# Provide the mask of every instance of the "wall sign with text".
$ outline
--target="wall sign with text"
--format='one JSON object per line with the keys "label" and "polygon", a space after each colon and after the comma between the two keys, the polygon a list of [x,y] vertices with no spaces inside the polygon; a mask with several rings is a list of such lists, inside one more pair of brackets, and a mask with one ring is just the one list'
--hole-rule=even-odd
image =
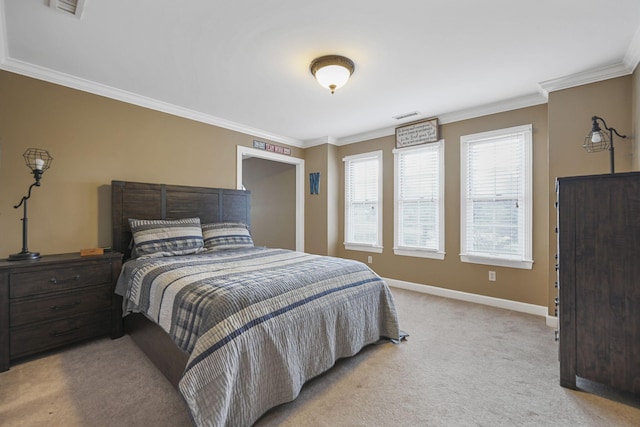
{"label": "wall sign with text", "polygon": [[285,155],[291,155],[291,149],[287,147],[284,147],[264,142],[263,141],[253,140],[253,146],[254,148]]}
{"label": "wall sign with text", "polygon": [[427,120],[410,124],[396,128],[396,148],[401,148],[426,143],[439,141],[438,120],[437,118]]}

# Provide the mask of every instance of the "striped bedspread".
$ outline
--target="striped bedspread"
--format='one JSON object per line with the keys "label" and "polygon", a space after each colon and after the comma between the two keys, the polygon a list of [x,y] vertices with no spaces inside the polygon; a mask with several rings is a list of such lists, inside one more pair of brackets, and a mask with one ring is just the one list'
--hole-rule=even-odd
{"label": "striped bedspread", "polygon": [[179,387],[197,426],[250,426],[268,409],[294,399],[305,382],[332,367],[336,359],[354,355],[365,346],[383,338],[399,339],[399,328],[393,299],[387,286],[381,278],[360,262],[278,249],[250,248],[192,255],[128,261],[123,268],[116,291],[124,297],[124,312],[142,312],[159,324],[190,357]]}

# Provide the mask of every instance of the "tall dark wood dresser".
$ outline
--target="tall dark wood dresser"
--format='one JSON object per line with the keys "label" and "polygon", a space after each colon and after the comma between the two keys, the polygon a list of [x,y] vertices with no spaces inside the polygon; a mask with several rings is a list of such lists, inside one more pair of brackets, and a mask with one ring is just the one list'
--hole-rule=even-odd
{"label": "tall dark wood dresser", "polygon": [[640,392],[640,172],[561,178],[557,179],[558,215],[558,262],[560,382],[562,386],[576,389],[576,376],[607,385],[616,389],[636,393]]}
{"label": "tall dark wood dresser", "polygon": [[85,256],[76,253],[42,256],[39,260],[21,261],[0,260],[0,372],[7,370],[11,360],[88,338],[110,334],[113,339],[122,336],[121,299],[114,294],[114,289],[121,267],[122,253],[110,252],[103,255]]}

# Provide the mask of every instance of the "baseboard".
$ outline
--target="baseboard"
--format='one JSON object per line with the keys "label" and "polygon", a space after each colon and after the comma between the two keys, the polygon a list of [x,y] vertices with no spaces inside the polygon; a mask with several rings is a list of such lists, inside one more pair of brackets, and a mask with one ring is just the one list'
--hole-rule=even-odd
{"label": "baseboard", "polygon": [[447,298],[491,306],[539,316],[545,317],[546,325],[553,328],[557,327],[557,317],[549,316],[547,307],[492,297],[475,294],[443,288],[398,280],[385,278],[385,280],[389,286]]}
{"label": "baseboard", "polygon": [[547,315],[546,318],[546,325],[552,328],[557,329],[558,327],[558,318],[555,316],[551,316]]}

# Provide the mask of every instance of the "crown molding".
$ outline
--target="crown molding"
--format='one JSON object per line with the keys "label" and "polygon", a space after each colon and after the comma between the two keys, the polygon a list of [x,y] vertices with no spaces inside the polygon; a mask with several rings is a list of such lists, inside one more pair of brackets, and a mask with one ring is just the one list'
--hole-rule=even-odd
{"label": "crown molding", "polygon": [[[251,136],[300,148],[304,147],[303,141],[282,136],[203,113],[129,92],[60,72],[21,61],[0,57],[0,69],[56,84],[102,96],[135,105],[192,120],[247,134]],[[6,34],[2,30],[2,35]],[[2,55],[1,46],[0,55]]]}
{"label": "crown molding", "polygon": [[353,135],[342,138],[336,139],[336,145],[341,146],[374,139],[384,137],[395,134],[395,127],[387,127]]}
{"label": "crown molding", "polygon": [[[285,144],[300,148],[309,148],[317,145],[328,144],[340,146],[388,136],[395,134],[395,127],[382,128],[342,138],[327,136],[304,142],[299,140],[278,135],[189,109],[136,94],[63,73],[55,71],[18,60],[3,58],[2,46],[4,31],[0,31],[0,69],[71,88],[117,100],[131,104],[239,132],[247,134],[251,136]],[[538,95],[528,95],[523,97],[511,99],[442,115],[438,117],[441,124],[497,113],[539,104],[547,102]],[[0,20],[4,17],[0,14]]]}
{"label": "crown molding", "polygon": [[[523,96],[509,99],[466,109],[447,113],[436,116],[440,124],[445,124],[484,116],[547,103],[547,99],[540,94],[530,94]],[[358,134],[339,139],[336,144],[341,146],[387,136],[394,135],[396,127],[387,127],[368,132]]]}
{"label": "crown molding", "polygon": [[540,92],[547,98],[551,92],[570,88],[615,78],[628,75],[634,72],[627,67],[623,62],[585,71],[559,78],[545,81],[539,83]]}
{"label": "crown molding", "polygon": [[549,100],[547,98],[539,94],[530,94],[482,105],[467,109],[446,113],[438,117],[440,123],[443,124],[485,116],[537,105],[544,104]]}
{"label": "crown molding", "polygon": [[633,73],[640,62],[640,26],[639,26],[625,55],[623,62],[628,69]]}
{"label": "crown molding", "polygon": [[308,140],[304,142],[303,148],[310,148],[316,146],[327,144],[336,145],[338,145],[337,142],[336,138],[329,136],[326,136],[322,137],[316,138],[312,140]]}
{"label": "crown molding", "polygon": [[[328,144],[340,146],[370,140],[395,134],[395,126],[378,129],[341,138],[327,136],[304,142],[299,140],[278,135],[189,109],[153,99],[77,77],[6,57],[6,45],[5,28],[0,28],[0,69],[113,99],[227,129],[250,135],[256,137],[301,148],[309,148],[317,145]],[[631,74],[630,67],[622,63],[613,65],[539,83],[539,93],[527,95],[467,109],[446,113],[438,116],[440,125],[546,103],[550,92]],[[629,61],[637,61],[640,56],[640,49],[633,48],[628,50]],[[4,25],[4,17],[0,7],[0,26]]]}

